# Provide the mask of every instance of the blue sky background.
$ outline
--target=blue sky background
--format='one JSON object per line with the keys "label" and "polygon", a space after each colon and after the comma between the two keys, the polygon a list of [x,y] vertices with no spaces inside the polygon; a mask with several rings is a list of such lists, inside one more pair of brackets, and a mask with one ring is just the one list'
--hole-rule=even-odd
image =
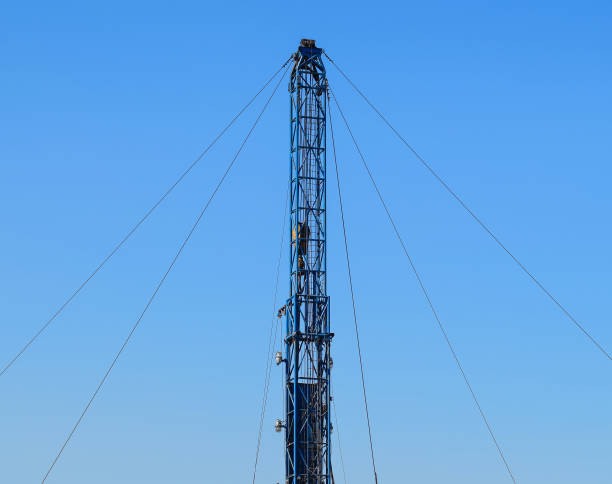
{"label": "blue sky background", "polygon": [[[611,163],[612,8],[608,2],[453,2],[298,3],[108,2],[14,2],[3,5],[0,17],[0,163],[0,303],[0,358],[10,358],[296,47],[300,37],[313,37],[356,81],[405,136],[541,280],[609,350],[612,346],[610,307]],[[288,93],[283,85],[237,164],[52,475],[48,483],[228,483],[251,482],[288,167]],[[345,110],[519,483],[612,484],[612,375],[609,363],[439,186],[329,66],[329,79]],[[336,128],[380,483],[491,484],[509,480],[338,118]],[[38,483],[261,106],[261,99],[14,367],[0,379],[0,483]],[[351,484],[372,482],[336,194],[329,185],[329,278],[334,338],[334,385],[347,479]],[[283,482],[282,437],[273,432],[273,419],[282,416],[280,371],[275,367],[257,483]],[[283,256],[279,306],[287,294],[286,260]],[[336,482],[343,482],[336,445]]]}

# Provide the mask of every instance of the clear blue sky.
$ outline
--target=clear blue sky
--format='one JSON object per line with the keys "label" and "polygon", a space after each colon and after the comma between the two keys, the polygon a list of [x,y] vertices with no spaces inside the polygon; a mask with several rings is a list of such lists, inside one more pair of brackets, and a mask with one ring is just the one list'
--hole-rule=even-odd
{"label": "clear blue sky", "polygon": [[[0,17],[1,161],[0,192],[0,360],[5,361],[45,320],[293,50],[301,37],[313,37],[359,84],[407,138],[561,301],[610,349],[611,210],[612,12],[609,2],[448,2],[292,3],[110,2],[14,2],[4,5]],[[246,483],[252,472],[288,166],[288,95],[284,85],[48,482],[62,484]],[[515,474],[520,484],[612,484],[612,366],[436,183],[329,66],[330,80],[345,110]],[[510,482],[346,135],[337,120],[338,143],[380,483],[485,484]],[[42,337],[0,381],[0,483],[38,483],[255,116],[259,101]],[[334,339],[334,384],[347,477],[351,484],[372,483],[336,196],[329,184],[329,277]],[[274,418],[281,417],[281,372],[275,367],[257,483],[283,482],[282,437],[272,431]],[[282,258],[280,300],[287,295],[286,257]],[[344,482],[336,459],[336,482]]]}

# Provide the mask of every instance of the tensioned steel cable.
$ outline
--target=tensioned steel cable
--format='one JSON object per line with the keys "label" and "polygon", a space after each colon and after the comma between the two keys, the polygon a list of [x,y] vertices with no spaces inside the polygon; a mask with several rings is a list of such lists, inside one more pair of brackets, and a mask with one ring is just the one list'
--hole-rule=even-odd
{"label": "tensioned steel cable", "polygon": [[519,267],[572,322],[608,359],[612,361],[612,356],[580,322],[552,294],[501,241],[492,231],[442,178],[433,168],[406,140],[355,84],[341,68],[326,54],[327,58],[356,91],[413,154],[430,173],[444,188],[484,230],[504,252],[506,252]]}
{"label": "tensioned steel cable", "polygon": [[[341,440],[339,428],[339,423],[337,415],[336,405],[335,402],[335,397],[332,400],[332,405],[333,409],[334,419],[336,426],[335,426],[338,444],[340,458],[344,484],[348,484],[347,483],[345,468],[341,443]],[[334,396],[336,392],[332,392]]]}
{"label": "tensioned steel cable", "polygon": [[8,370],[73,300],[91,280],[149,217],[185,177],[194,168],[225,133],[266,88],[288,63],[291,59],[290,57],[268,80],[263,86],[243,107],[219,133],[213,140],[204,150],[187,168],[159,199],[108,254],[60,307],[39,329],[27,342],[20,350],[0,371],[0,377]]}
{"label": "tensioned steel cable", "polygon": [[334,94],[330,89],[331,94],[359,155],[381,203],[385,211],[397,238],[408,260],[410,266],[425,297],[435,319],[450,350],[460,372],[489,433],[494,443],[512,481],[516,484],[516,481],[504,454],[497,440],[466,374],[456,352],[442,323],[419,273],[408,251],[396,225],[388,207],[377,185],[361,150],[355,138],[348,122]]}
{"label": "tensioned steel cable", "polygon": [[141,313],[107,370],[69,434],[43,478],[41,484],[45,482],[89,409],[130,340],[159,291],[203,217],[205,213],[236,161],[265,111],[278,89],[288,70],[286,69],[267,100],[235,155],[222,176],[181,245],[165,273],[159,282],[156,287]]}
{"label": "tensioned steel cable", "polygon": [[287,209],[289,197],[289,184],[285,196],[285,204],[284,208],[279,253],[277,262],[275,284],[273,299],[272,316],[266,360],[266,370],[259,426],[252,483],[255,484],[259,456],[262,438],[270,384],[272,367],[272,353],[274,345],[276,342],[280,321],[276,316],[279,283],[281,262],[285,238],[285,232],[287,216]]}
{"label": "tensioned steel cable", "polygon": [[[367,396],[361,347],[360,342],[359,332],[354,291],[353,284],[346,230],[338,166],[336,154],[335,140],[331,112],[330,108],[329,113],[330,128],[332,139],[333,156],[336,175],[337,187],[343,234],[349,284],[352,303],[354,326],[360,367],[362,388],[368,429],[370,451],[375,483],[378,483],[374,452],[371,424]],[[332,89],[328,87],[330,93]]]}

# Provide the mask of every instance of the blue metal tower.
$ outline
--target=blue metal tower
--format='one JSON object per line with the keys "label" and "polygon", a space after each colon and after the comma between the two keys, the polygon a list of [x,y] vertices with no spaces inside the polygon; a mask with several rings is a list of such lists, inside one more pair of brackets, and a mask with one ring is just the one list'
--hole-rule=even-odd
{"label": "blue metal tower", "polygon": [[329,325],[329,301],[326,284],[326,105],[327,82],[325,69],[321,59],[322,49],[317,48],[313,40],[303,39],[294,57],[295,62],[291,75],[289,90],[291,100],[290,127],[290,296],[284,309],[286,316],[285,362],[285,398],[286,484],[327,484],[331,483],[330,414],[330,373],[331,367],[330,346],[333,335]]}

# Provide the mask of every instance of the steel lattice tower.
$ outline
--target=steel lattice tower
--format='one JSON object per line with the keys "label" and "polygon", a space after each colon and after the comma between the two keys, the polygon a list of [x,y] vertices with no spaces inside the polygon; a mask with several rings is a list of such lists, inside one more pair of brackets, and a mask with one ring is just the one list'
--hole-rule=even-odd
{"label": "steel lattice tower", "polygon": [[290,121],[290,296],[284,309],[286,314],[285,367],[285,402],[286,484],[327,484],[331,483],[330,414],[330,371],[331,367],[330,346],[332,336],[329,324],[329,301],[326,284],[326,103],[327,82],[321,56],[323,51],[311,40],[303,39],[294,57],[295,64],[292,70],[289,89],[291,102]]}

